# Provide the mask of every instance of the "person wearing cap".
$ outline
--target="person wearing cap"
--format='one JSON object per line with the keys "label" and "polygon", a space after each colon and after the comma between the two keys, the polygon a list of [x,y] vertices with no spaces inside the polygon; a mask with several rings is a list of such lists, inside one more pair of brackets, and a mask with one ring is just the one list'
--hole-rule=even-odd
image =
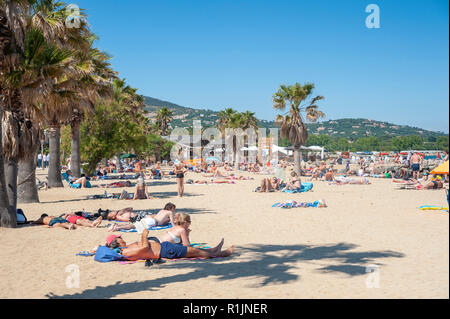
{"label": "person wearing cap", "polygon": [[425,185],[424,188],[427,189],[439,189],[443,188],[443,186],[442,177],[438,175],[436,176],[432,176],[434,177],[430,178],[430,182]]}
{"label": "person wearing cap", "polygon": [[222,250],[223,241],[213,249],[209,251],[188,246],[189,247],[169,242],[164,242],[160,243],[148,240],[148,229],[145,229],[141,235],[140,241],[127,245],[125,241],[121,238],[117,238],[110,237],[110,247],[116,243],[119,247],[116,247],[123,256],[126,256],[126,259],[131,261],[142,260],[166,258],[169,259],[182,258],[186,257],[189,258],[204,257],[208,258],[219,257],[226,257],[231,255],[234,251],[234,246],[226,250]]}

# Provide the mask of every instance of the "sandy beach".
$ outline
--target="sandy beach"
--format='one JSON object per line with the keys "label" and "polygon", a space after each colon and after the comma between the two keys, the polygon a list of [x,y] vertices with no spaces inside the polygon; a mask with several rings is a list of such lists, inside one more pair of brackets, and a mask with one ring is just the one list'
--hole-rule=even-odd
{"label": "sandy beach", "polygon": [[[372,179],[372,185],[330,185],[326,182],[314,182],[314,190],[300,194],[272,193],[253,193],[262,176],[253,174],[254,180],[221,185],[187,185],[185,198],[177,198],[175,180],[148,181],[150,193],[155,197],[149,200],[128,201],[113,199],[86,200],[86,196],[105,192],[103,188],[75,190],[71,188],[40,190],[40,204],[19,204],[30,221],[36,219],[43,213],[58,215],[64,212],[84,209],[92,212],[100,208],[118,209],[132,206],[136,210],[159,210],[168,202],[176,203],[178,212],[190,213],[192,218],[191,242],[214,245],[225,237],[225,247],[236,245],[235,254],[227,258],[172,261],[146,268],[142,262],[132,264],[98,263],[91,257],[75,256],[79,252],[88,250],[104,242],[109,233],[106,228],[51,229],[44,226],[27,226],[14,229],[0,229],[2,271],[0,275],[0,298],[443,298],[449,298],[449,230],[448,213],[440,211],[422,211],[417,208],[422,205],[446,205],[444,190],[399,190],[390,180]],[[328,208],[297,208],[293,209],[271,208],[275,202],[291,200],[310,202],[325,198]],[[80,288],[68,288],[66,284],[70,269],[69,265],[76,265],[80,275]],[[139,239],[137,233],[123,233],[124,240],[132,242]],[[369,265],[378,265],[377,272],[367,273]],[[149,232],[153,236],[160,236],[165,230]],[[38,177],[42,179],[46,173],[38,169]],[[186,178],[194,178],[198,175],[190,172]]]}

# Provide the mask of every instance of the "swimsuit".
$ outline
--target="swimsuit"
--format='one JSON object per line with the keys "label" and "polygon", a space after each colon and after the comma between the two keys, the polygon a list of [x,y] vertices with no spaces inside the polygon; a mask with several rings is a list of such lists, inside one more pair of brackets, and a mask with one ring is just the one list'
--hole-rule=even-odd
{"label": "swimsuit", "polygon": [[416,163],[415,163],[411,165],[412,171],[419,171],[420,169],[420,164]]}
{"label": "swimsuit", "polygon": [[49,223],[50,228],[51,227],[56,224],[59,223],[68,223],[70,222],[65,219],[60,217],[55,217],[57,218],[53,218]]}
{"label": "swimsuit", "polygon": [[85,219],[84,217],[73,215],[72,215],[68,217],[67,220],[69,223],[76,224],[77,220],[81,219]]}
{"label": "swimsuit", "polygon": [[187,251],[187,247],[182,245],[170,243],[171,242],[164,242],[161,244],[160,257],[161,258],[169,258],[167,259],[181,258],[186,257]]}
{"label": "swimsuit", "polygon": [[181,242],[181,238],[178,237],[174,235],[170,232],[168,231],[167,233],[171,236],[175,244],[180,244]]}
{"label": "swimsuit", "polygon": [[176,178],[184,178],[184,174],[182,173],[178,173],[177,175],[176,173]]}
{"label": "swimsuit", "polygon": [[144,231],[144,230],[154,226],[158,226],[158,222],[153,218],[149,217],[144,217],[146,218],[142,218],[139,222],[134,223],[136,229],[139,235],[140,234]]}

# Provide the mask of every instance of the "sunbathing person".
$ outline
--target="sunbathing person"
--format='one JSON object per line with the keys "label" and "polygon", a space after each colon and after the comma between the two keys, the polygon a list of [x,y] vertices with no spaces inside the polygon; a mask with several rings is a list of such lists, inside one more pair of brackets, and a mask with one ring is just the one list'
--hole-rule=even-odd
{"label": "sunbathing person", "polygon": [[122,225],[116,224],[111,225],[108,229],[108,231],[116,231],[125,230],[136,229],[139,234],[145,229],[156,226],[162,226],[166,225],[170,222],[174,226],[174,213],[176,206],[171,203],[167,203],[163,209],[159,211],[156,215],[152,215],[148,213],[142,214],[136,218],[131,219],[132,223]]}
{"label": "sunbathing person", "polygon": [[98,212],[105,220],[114,220],[128,222],[132,220],[132,218],[136,217],[137,214],[133,212],[133,208],[132,207],[128,207],[120,210],[114,211],[110,211],[109,209],[105,210],[99,209]]}
{"label": "sunbathing person", "polygon": [[125,241],[122,238],[119,242],[120,247],[117,248],[123,256],[126,256],[126,259],[131,261],[153,259],[167,258],[170,259],[181,258],[188,257],[186,258],[204,257],[208,258],[219,257],[226,257],[231,255],[234,251],[234,246],[224,251],[219,249],[217,252],[211,252],[206,250],[174,244],[169,242],[163,242],[160,244],[156,242],[148,240],[148,229],[145,229],[141,235],[140,241],[135,244],[127,246]]}
{"label": "sunbathing person", "polygon": [[46,225],[50,228],[60,227],[63,228],[71,230],[76,229],[76,226],[65,219],[61,217],[49,216],[46,214],[42,214],[40,218],[32,223],[32,224],[43,225],[41,224]]}
{"label": "sunbathing person", "polygon": [[349,178],[342,176],[336,176],[338,177],[334,177],[334,182],[339,185],[349,184],[358,185],[362,185],[371,184],[371,183],[368,179],[364,177],[358,178]]}
{"label": "sunbathing person", "polygon": [[87,187],[87,178],[83,175],[79,178],[78,179],[73,176],[71,170],[67,170],[66,172],[68,181],[70,184],[81,184],[82,189]]}
{"label": "sunbathing person", "polygon": [[261,186],[259,192],[264,192],[277,191],[279,187],[280,186],[279,181],[276,177],[271,177],[273,178],[264,178],[261,182]]}
{"label": "sunbathing person", "polygon": [[139,177],[135,189],[134,195],[132,199],[134,200],[145,199],[150,199],[150,195],[148,194],[145,182],[143,177]]}
{"label": "sunbathing person", "polygon": [[206,180],[197,180],[193,182],[196,184],[228,184],[235,184],[235,182],[234,181],[224,180],[214,180],[212,178],[210,182],[209,182]]}
{"label": "sunbathing person", "polygon": [[[175,244],[179,244],[188,247],[191,245],[189,237],[191,230],[189,227],[191,226],[191,219],[189,215],[184,213],[177,213],[175,216],[175,222],[174,227],[160,238],[161,242],[169,242]],[[213,253],[216,253],[220,251],[223,245],[224,241],[223,238],[217,247],[204,249],[203,250]]]}
{"label": "sunbathing person", "polygon": [[115,182],[108,184],[100,184],[99,187],[104,188],[114,188],[127,187],[131,187],[134,185],[129,181],[128,180],[126,181]]}
{"label": "sunbathing person", "polygon": [[86,218],[82,216],[78,216],[78,215],[71,213],[69,213],[62,216],[62,218],[66,219],[70,224],[81,226],[94,228],[98,227],[101,223],[103,218],[101,216],[96,219],[95,221],[91,221]]}
{"label": "sunbathing person", "polygon": [[424,186],[425,189],[441,189],[443,188],[443,184],[442,179],[440,176],[438,176],[430,178],[430,181],[426,184]]}
{"label": "sunbathing person", "polygon": [[296,172],[292,171],[290,175],[292,176],[282,191],[289,190],[297,190],[301,188],[301,180],[298,176]]}

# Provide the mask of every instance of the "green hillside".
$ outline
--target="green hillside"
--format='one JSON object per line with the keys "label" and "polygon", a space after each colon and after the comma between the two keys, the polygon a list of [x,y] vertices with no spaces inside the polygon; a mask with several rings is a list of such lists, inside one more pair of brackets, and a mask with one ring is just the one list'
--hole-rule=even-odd
{"label": "green hillside", "polygon": [[[398,125],[390,123],[359,118],[355,119],[345,119],[331,120],[315,123],[308,123],[309,135],[327,135],[334,138],[345,138],[353,141],[360,138],[372,136],[377,137],[390,138],[398,136],[404,136],[419,135],[426,139],[433,139],[442,136],[448,136],[444,133],[425,130],[420,128],[403,125]],[[219,112],[208,110],[203,110],[185,107],[169,102],[149,97],[145,97],[146,109],[149,113],[149,118],[154,118],[158,109],[164,106],[172,110],[174,114],[174,119],[172,123],[172,127],[192,127],[193,120],[202,120],[202,127],[207,127],[214,126],[217,121]],[[274,121],[259,120],[259,127],[271,128],[277,127]]]}

